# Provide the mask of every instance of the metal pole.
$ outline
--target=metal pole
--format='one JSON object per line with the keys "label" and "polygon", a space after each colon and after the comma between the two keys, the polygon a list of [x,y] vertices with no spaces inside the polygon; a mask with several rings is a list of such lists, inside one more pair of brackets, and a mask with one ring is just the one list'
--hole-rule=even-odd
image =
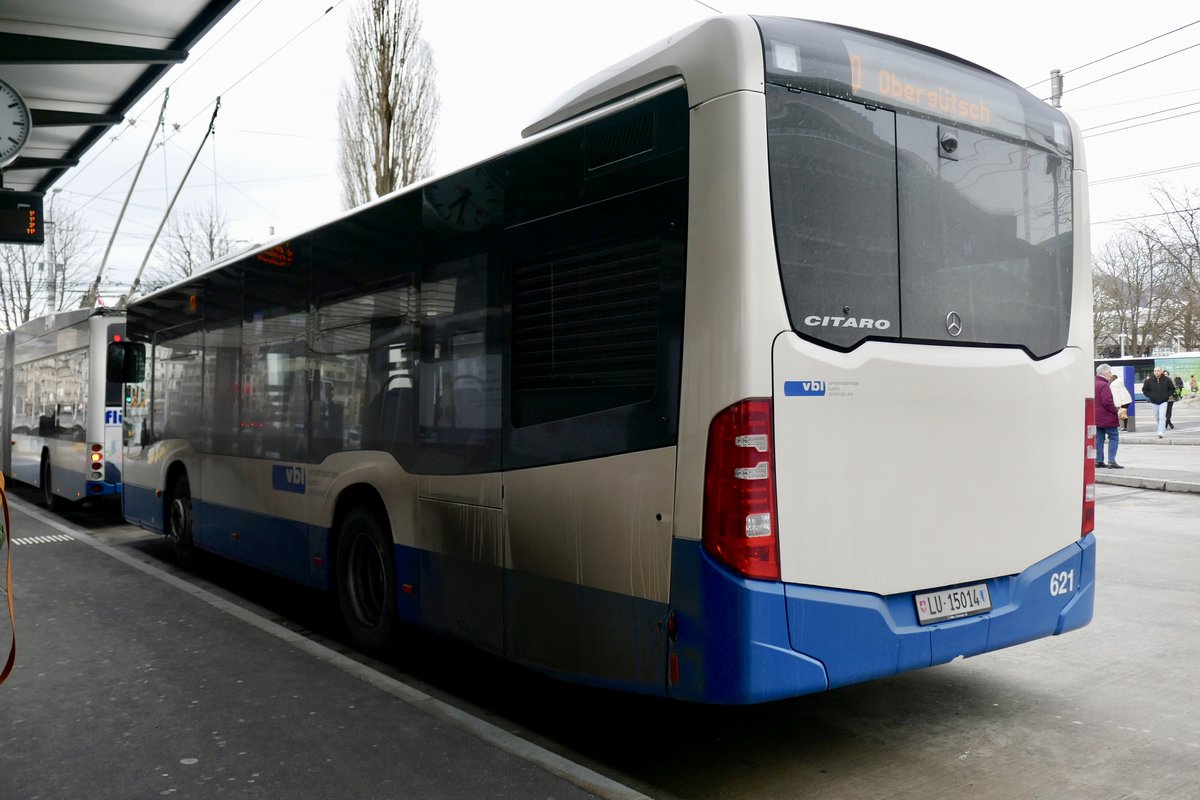
{"label": "metal pole", "polygon": [[133,297],[138,288],[141,277],[169,215],[206,141],[214,133],[215,122],[220,106],[220,97],[217,97],[216,103],[210,123],[205,135],[195,153],[168,206],[149,246],[128,293],[125,297],[125,301]]}
{"label": "metal pole", "polygon": [[49,272],[47,276],[47,313],[52,314],[57,311],[56,305],[56,255],[54,237],[55,229],[57,221],[53,211],[53,194],[51,194],[50,213],[45,221],[46,232],[44,249],[45,253],[45,262],[49,264]]}
{"label": "metal pole", "polygon": [[126,197],[111,235],[104,255],[93,284],[85,294],[80,307],[85,308],[94,305],[98,297],[101,279],[114,242],[136,184],[154,141],[154,137],[163,124],[165,117],[165,110],[169,96],[169,87],[165,92],[158,122],[153,131],[134,178],[129,187]]}

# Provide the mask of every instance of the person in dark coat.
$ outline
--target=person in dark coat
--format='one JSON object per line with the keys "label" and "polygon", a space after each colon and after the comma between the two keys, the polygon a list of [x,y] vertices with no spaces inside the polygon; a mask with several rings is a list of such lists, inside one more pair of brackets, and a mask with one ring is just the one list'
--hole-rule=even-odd
{"label": "person in dark coat", "polygon": [[[1119,443],[1119,422],[1118,409],[1115,404],[1110,384],[1116,377],[1108,364],[1102,364],[1096,368],[1095,387],[1095,422],[1097,430],[1096,447],[1096,468],[1122,469],[1116,461],[1116,455]],[[1105,442],[1106,438],[1108,442],[1108,450],[1107,463],[1105,459]]]}
{"label": "person in dark coat", "polygon": [[1155,367],[1152,376],[1148,377],[1142,386],[1142,393],[1154,407],[1157,421],[1157,433],[1159,439],[1165,436],[1168,405],[1168,400],[1174,396],[1174,384],[1161,367]]}
{"label": "person in dark coat", "polygon": [[[1180,380],[1177,375],[1172,382],[1174,389],[1167,401],[1165,416],[1167,429],[1174,429],[1172,418],[1173,407],[1174,403],[1179,397],[1178,390],[1180,384]],[[1163,378],[1170,380],[1171,378],[1169,371],[1164,369],[1162,374]]]}

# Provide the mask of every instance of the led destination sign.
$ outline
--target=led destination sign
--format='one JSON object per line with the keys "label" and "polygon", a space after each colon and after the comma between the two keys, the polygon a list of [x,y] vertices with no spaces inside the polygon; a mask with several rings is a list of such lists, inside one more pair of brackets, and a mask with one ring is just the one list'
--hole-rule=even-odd
{"label": "led destination sign", "polygon": [[991,114],[986,101],[978,97],[960,98],[956,92],[942,87],[912,82],[887,68],[880,69],[872,76],[876,85],[864,93],[862,57],[856,54],[850,56],[852,75],[852,90],[856,95],[873,94],[899,102],[914,108],[925,108],[929,111],[948,118],[968,119],[981,124],[990,124]]}
{"label": "led destination sign", "polygon": [[931,59],[893,51],[856,41],[847,43],[851,73],[851,90],[856,97],[878,100],[893,107],[905,107],[951,121],[985,127],[1013,134],[1022,134],[1024,114],[1015,95],[997,82],[986,81],[968,69],[960,67],[952,68]]}
{"label": "led destination sign", "polygon": [[[1023,101],[1018,88],[1002,78],[977,67],[937,53],[822,24],[764,19],[767,80],[792,87],[940,119],[953,124],[983,128],[1022,140],[1029,136],[1031,97]],[[1034,123],[1037,128],[1052,131],[1052,113]],[[1065,135],[1053,135],[1053,141],[1064,146]],[[836,38],[830,39],[829,32],[836,31]]]}

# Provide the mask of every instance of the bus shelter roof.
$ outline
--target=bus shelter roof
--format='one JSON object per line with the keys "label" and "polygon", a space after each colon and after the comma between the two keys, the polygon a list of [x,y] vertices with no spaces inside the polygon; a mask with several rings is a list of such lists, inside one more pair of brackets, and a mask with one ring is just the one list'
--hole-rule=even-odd
{"label": "bus shelter roof", "polygon": [[17,90],[29,105],[32,125],[29,140],[17,160],[0,170],[3,188],[43,194],[114,126],[120,124],[133,105],[175,64],[184,61],[192,48],[239,0],[163,0],[149,3],[144,0],[37,0],[0,0],[0,78]]}

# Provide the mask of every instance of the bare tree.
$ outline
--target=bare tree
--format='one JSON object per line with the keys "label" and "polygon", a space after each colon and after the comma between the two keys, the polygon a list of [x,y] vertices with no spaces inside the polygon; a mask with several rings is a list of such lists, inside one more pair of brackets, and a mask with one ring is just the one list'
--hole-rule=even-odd
{"label": "bare tree", "polygon": [[0,249],[0,267],[4,271],[0,275],[0,320],[6,330],[10,330],[34,317],[34,308],[44,308],[46,279],[41,250],[28,245],[2,245]]}
{"label": "bare tree", "polygon": [[206,206],[189,209],[182,212],[169,224],[165,252],[160,261],[147,278],[143,289],[148,290],[191,276],[201,268],[234,250],[235,241],[230,234],[228,216],[219,210],[215,204],[211,203]]}
{"label": "bare tree", "polygon": [[1160,184],[1150,195],[1163,213],[1154,217],[1152,223],[1142,223],[1138,225],[1139,232],[1153,247],[1158,259],[1171,270],[1176,292],[1175,298],[1181,309],[1179,324],[1175,332],[1182,336],[1186,347],[1200,346],[1195,310],[1200,304],[1200,193],[1186,189],[1175,192]]}
{"label": "bare tree", "polygon": [[1119,347],[1119,334],[1128,336],[1126,352],[1130,354],[1149,354],[1154,346],[1169,343],[1180,309],[1173,271],[1163,258],[1160,250],[1144,232],[1130,231],[1111,239],[1093,258],[1094,329],[1098,352],[1111,352],[1113,342]]}
{"label": "bare tree", "polygon": [[93,255],[94,234],[88,231],[75,211],[60,205],[49,209],[46,243],[42,248],[26,245],[0,245],[0,328],[12,329],[30,320],[52,312],[76,307],[84,291],[89,257]]}
{"label": "bare tree", "polygon": [[421,23],[418,0],[361,0],[350,18],[348,50],[353,78],[340,88],[338,102],[340,143],[338,166],[344,205],[350,209],[430,175],[433,141],[440,106],[433,55],[429,45],[420,37]]}

